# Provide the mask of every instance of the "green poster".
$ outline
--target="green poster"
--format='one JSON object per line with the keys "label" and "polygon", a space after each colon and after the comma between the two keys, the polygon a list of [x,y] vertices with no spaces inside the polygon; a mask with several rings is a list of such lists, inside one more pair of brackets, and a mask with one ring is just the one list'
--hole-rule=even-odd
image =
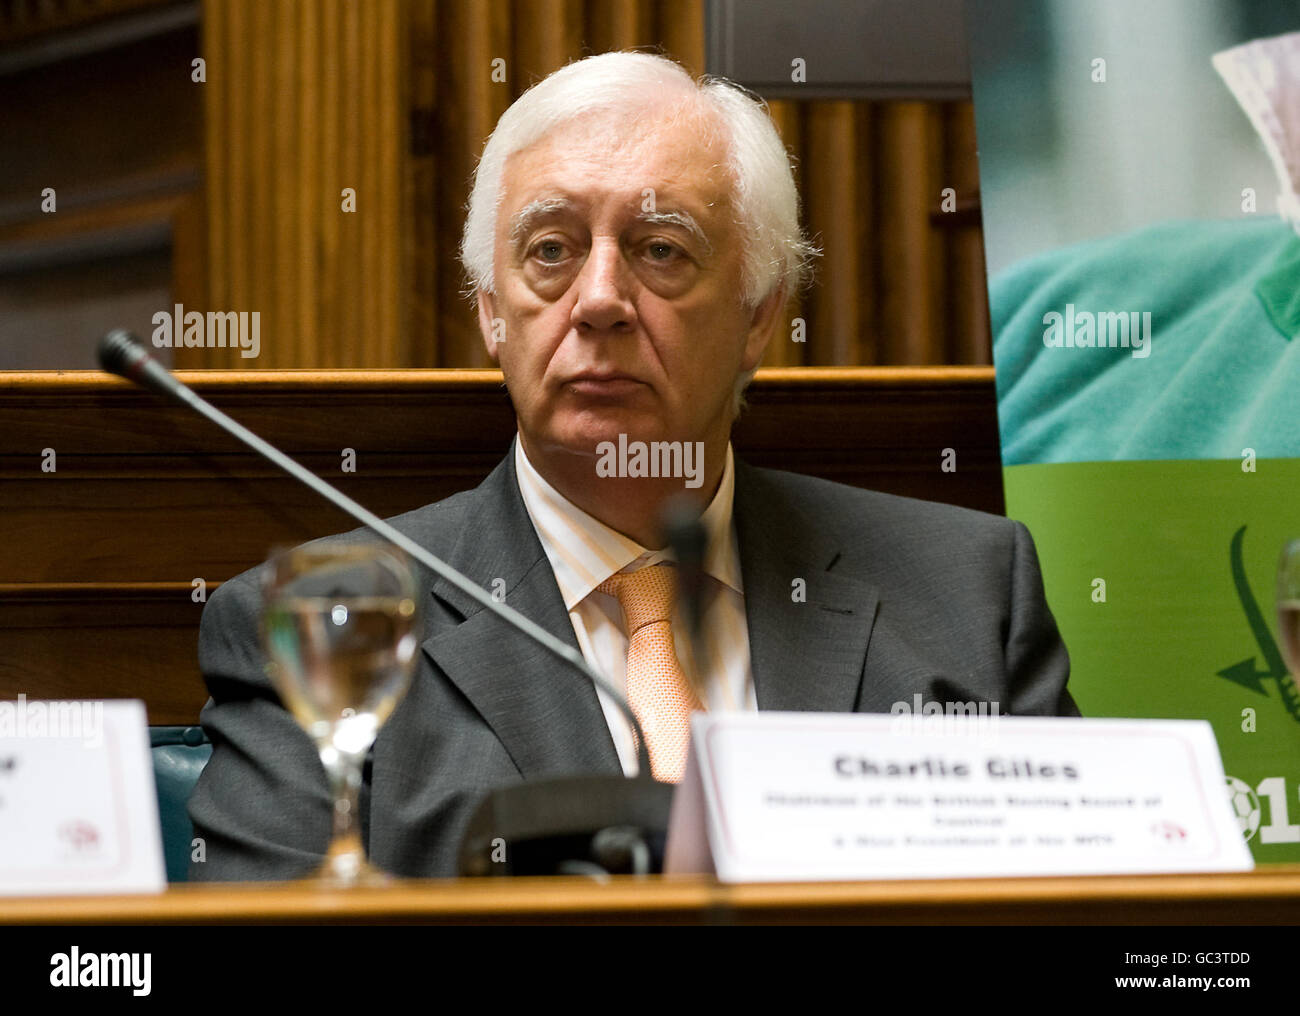
{"label": "green poster", "polygon": [[1243,834],[1259,863],[1300,861],[1300,695],[1277,638],[1276,581],[1281,550],[1300,530],[1300,8],[1230,0],[1202,4],[994,0],[968,7],[998,405],[1008,515],[1026,523],[1037,545],[1049,601],[1072,659],[1071,690],[1085,716],[1206,719],[1214,728]]}
{"label": "green poster", "polygon": [[1296,534],[1296,510],[1289,504],[1300,490],[1300,458],[1258,461],[1252,473],[1238,460],[1060,463],[1009,467],[1004,471],[1009,515],[1025,522],[1036,540],[1050,601],[1071,657],[1071,689],[1085,717],[1206,718],[1215,731],[1243,827],[1257,862],[1300,861],[1300,695],[1280,656],[1274,610],[1274,590],[1279,548]]}

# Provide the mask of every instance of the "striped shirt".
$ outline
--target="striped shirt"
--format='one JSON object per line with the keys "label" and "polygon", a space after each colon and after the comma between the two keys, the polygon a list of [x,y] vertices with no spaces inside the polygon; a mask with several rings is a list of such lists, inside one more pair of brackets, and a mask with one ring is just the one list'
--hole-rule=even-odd
{"label": "striped shirt", "polygon": [[[596,588],[613,574],[674,560],[671,549],[651,551],[602,523],[561,496],[532,466],[517,437],[515,443],[516,473],[524,503],[554,573],[583,657],[617,689],[625,689],[628,641],[621,607],[616,599]],[[678,660],[707,710],[756,710],[738,545],[732,514],[734,494],[733,454],[730,444],[719,489],[700,519],[708,536],[702,597],[703,629],[702,639],[708,662],[707,669],[698,667],[680,605],[675,609],[671,623]],[[625,774],[636,775],[638,769],[632,731],[619,708],[603,693],[597,692]]]}

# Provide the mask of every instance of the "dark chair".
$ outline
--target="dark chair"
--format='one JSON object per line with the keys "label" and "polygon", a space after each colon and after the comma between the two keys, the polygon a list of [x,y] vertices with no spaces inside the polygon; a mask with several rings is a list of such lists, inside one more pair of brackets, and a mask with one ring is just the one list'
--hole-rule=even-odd
{"label": "dark chair", "polygon": [[186,882],[193,839],[193,829],[187,810],[187,803],[199,776],[211,755],[212,747],[203,729],[196,726],[150,726],[151,743],[167,878],[169,882]]}

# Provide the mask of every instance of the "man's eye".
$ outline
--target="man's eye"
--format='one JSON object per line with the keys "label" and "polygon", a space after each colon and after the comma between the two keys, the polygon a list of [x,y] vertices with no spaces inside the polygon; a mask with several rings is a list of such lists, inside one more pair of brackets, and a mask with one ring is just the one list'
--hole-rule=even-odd
{"label": "man's eye", "polygon": [[680,249],[672,244],[661,241],[653,241],[646,246],[648,257],[653,261],[666,263],[675,260],[681,253]]}
{"label": "man's eye", "polygon": [[557,263],[563,258],[564,246],[559,241],[547,240],[539,243],[534,247],[533,252],[543,263]]}

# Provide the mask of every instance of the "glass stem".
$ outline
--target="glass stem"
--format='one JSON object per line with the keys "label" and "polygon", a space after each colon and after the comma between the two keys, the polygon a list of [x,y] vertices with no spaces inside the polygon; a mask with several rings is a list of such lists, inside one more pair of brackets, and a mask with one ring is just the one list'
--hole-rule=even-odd
{"label": "glass stem", "polygon": [[330,744],[321,750],[321,759],[329,778],[333,801],[333,826],[331,843],[326,857],[325,866],[329,874],[344,882],[353,881],[366,865],[359,813],[359,799],[365,753],[347,753]]}

